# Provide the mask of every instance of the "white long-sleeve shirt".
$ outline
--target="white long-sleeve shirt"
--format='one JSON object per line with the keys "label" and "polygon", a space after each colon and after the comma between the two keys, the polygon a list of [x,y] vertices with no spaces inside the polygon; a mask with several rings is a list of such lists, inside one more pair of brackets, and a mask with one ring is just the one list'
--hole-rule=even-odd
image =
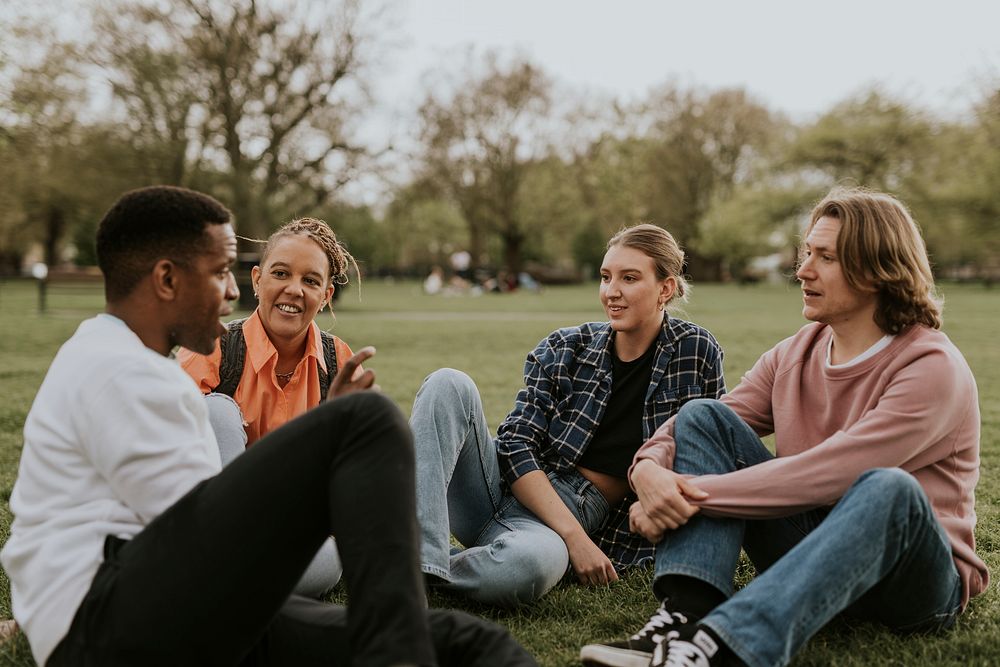
{"label": "white long-sleeve shirt", "polygon": [[37,394],[24,426],[24,446],[10,504],[15,520],[0,559],[11,581],[13,615],[28,636],[36,661],[43,665],[66,632],[101,562],[106,535],[130,538],[200,481],[220,471],[219,455],[202,395],[176,362],[151,350],[118,318],[103,314],[82,323],[74,335],[59,350]]}

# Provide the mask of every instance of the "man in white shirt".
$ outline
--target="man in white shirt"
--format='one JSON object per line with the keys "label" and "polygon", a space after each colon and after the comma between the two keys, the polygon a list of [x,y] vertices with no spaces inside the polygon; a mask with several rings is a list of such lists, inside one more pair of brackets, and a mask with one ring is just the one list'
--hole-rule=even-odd
{"label": "man in white shirt", "polygon": [[[157,186],[125,193],[104,217],[98,231],[97,252],[105,280],[107,312],[84,322],[56,355],[25,423],[25,444],[10,506],[16,517],[1,559],[11,581],[14,616],[26,633],[37,661],[42,665],[345,664],[535,664],[503,629],[465,614],[426,611],[418,560],[412,443],[406,420],[388,399],[367,390],[375,380],[371,370],[351,380],[360,361],[374,352],[368,347],[346,363],[331,385],[331,400],[266,437],[221,473],[218,452],[201,393],[169,355],[177,345],[210,354],[238,292],[229,268],[236,257],[236,239],[227,210],[211,197],[180,188]],[[324,539],[337,534],[352,611],[289,594]]]}

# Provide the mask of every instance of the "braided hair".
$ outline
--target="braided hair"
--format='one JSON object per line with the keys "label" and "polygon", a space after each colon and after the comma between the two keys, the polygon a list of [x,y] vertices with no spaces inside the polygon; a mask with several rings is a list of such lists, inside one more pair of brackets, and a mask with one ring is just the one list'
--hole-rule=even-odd
{"label": "braided hair", "polygon": [[[267,241],[256,239],[246,239],[265,244],[261,254],[260,265],[264,264],[268,255],[279,239],[293,235],[301,235],[310,238],[322,249],[328,260],[329,266],[328,279],[331,284],[346,285],[349,281],[348,270],[353,265],[360,283],[360,271],[355,259],[325,221],[310,217],[303,217],[288,222],[268,237]],[[332,300],[328,306],[332,314]]]}

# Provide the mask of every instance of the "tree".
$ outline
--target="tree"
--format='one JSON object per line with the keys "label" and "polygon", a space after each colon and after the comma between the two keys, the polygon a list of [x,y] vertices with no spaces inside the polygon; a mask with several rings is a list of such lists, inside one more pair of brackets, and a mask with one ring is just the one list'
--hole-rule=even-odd
{"label": "tree", "polygon": [[327,2],[261,3],[251,0],[184,0],[169,7],[154,3],[120,3],[101,22],[101,41],[107,43],[102,58],[114,90],[134,122],[134,141],[162,151],[169,181],[190,181],[192,167],[223,174],[221,195],[234,211],[242,234],[260,236],[289,213],[323,205],[351,178],[371,152],[348,139],[366,98],[362,74],[376,39],[369,33],[360,0],[345,0],[332,8]]}
{"label": "tree", "polygon": [[613,101],[590,97],[578,102],[575,109],[569,113],[566,134],[554,144],[555,151],[567,154],[569,179],[578,194],[575,198],[564,195],[565,201],[575,205],[565,210],[576,217],[575,229],[568,230],[564,238],[571,238],[571,252],[578,265],[595,275],[603,259],[606,241],[621,227],[650,220],[649,195],[649,175],[646,159],[648,146],[637,126],[638,116]]}
{"label": "tree", "polygon": [[976,138],[971,162],[974,168],[970,174],[970,186],[975,191],[966,199],[972,236],[978,240],[979,260],[982,276],[990,284],[1000,280],[1000,195],[1000,109],[1000,86],[976,106]]}
{"label": "tree", "polygon": [[936,268],[963,278],[979,277],[989,284],[1000,279],[1000,180],[1000,88],[987,93],[974,107],[971,122],[945,124],[937,128],[933,137],[932,152],[925,161],[924,175],[919,192],[917,221],[921,224]]}
{"label": "tree", "polygon": [[[207,128],[204,110],[204,95],[209,85],[207,78],[181,44],[170,41],[150,39],[149,28],[128,19],[143,17],[147,22],[163,18],[137,6],[123,19],[118,9],[107,10],[99,16],[100,27],[93,51],[111,86],[112,93],[123,104],[123,119],[131,149],[136,156],[143,156],[138,167],[147,182],[189,186],[196,185],[193,173],[199,169],[205,145],[211,143],[204,133]],[[199,114],[203,117],[200,128],[198,122]]]}
{"label": "tree", "polygon": [[[53,267],[64,260],[62,249],[75,226],[99,216],[110,200],[108,195],[127,181],[128,165],[119,160],[121,145],[110,126],[88,122],[82,116],[86,98],[84,81],[79,70],[79,61],[71,45],[55,43],[35,60],[10,67],[0,101],[4,114],[5,125],[0,142],[0,149],[7,157],[0,170],[4,178],[5,197],[11,204],[0,209],[1,249],[9,266],[19,265],[28,245],[34,241],[41,242],[44,261]],[[36,28],[29,33],[36,38],[47,33]]]}
{"label": "tree", "polygon": [[905,190],[910,179],[919,177],[919,168],[930,147],[931,124],[923,115],[900,101],[888,97],[875,89],[840,103],[810,126],[803,129],[789,151],[788,162],[793,165],[815,169],[826,175],[831,182],[851,181],[867,187],[894,192]]}
{"label": "tree", "polygon": [[527,231],[519,202],[527,166],[540,143],[536,139],[549,104],[549,80],[537,67],[524,60],[517,60],[506,66],[492,53],[482,63],[482,73],[468,71],[443,100],[432,91],[419,109],[425,173],[454,203],[461,212],[469,229],[470,253],[477,264],[483,255],[488,235],[496,235],[502,243],[504,265],[513,273],[520,271]]}
{"label": "tree", "polygon": [[423,274],[436,264],[446,268],[451,252],[468,247],[469,227],[457,207],[432,184],[425,181],[419,180],[397,192],[389,206],[383,222],[386,232],[383,236],[383,243],[376,254],[377,263],[400,273],[415,270]]}
{"label": "tree", "polygon": [[[586,227],[591,216],[574,178],[573,167],[556,155],[548,156],[525,163],[523,167],[523,179],[517,202],[519,217],[526,234],[530,235],[531,241],[522,247],[522,259],[526,262],[532,262],[564,270],[571,270],[575,264],[571,242]],[[597,250],[603,254],[603,242],[598,241]],[[597,266],[591,265],[591,270],[596,270]]]}
{"label": "tree", "polygon": [[708,93],[695,90],[683,90],[670,86],[653,96],[640,111],[650,128],[644,137],[648,191],[646,199],[651,220],[666,227],[688,251],[688,271],[697,278],[719,279],[720,261],[701,257],[697,250],[701,221],[713,203],[728,198],[736,186],[748,180],[765,164],[769,148],[781,129],[780,120],[767,108],[740,89],[724,89]]}
{"label": "tree", "polygon": [[783,254],[781,265],[791,267],[796,259],[801,224],[810,207],[822,194],[821,190],[800,184],[775,184],[766,183],[741,185],[727,198],[718,200],[710,207],[701,223],[699,236],[695,248],[701,256],[720,262],[724,275],[740,281],[756,278],[750,268],[753,259],[774,254]]}
{"label": "tree", "polygon": [[895,193],[907,204],[922,229],[936,270],[966,275],[978,271],[985,276],[993,270],[1000,275],[1000,266],[987,268],[1000,257],[1000,208],[996,196],[1000,180],[1000,98],[987,94],[974,109],[972,121],[942,122],[911,106],[873,90],[841,102],[811,126],[804,128],[790,149],[788,163],[818,173],[829,186],[840,181]]}

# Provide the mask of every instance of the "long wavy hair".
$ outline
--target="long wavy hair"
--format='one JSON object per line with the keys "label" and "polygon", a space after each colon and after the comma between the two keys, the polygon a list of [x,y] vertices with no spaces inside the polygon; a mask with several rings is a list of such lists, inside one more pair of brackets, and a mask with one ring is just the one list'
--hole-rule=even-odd
{"label": "long wavy hair", "polygon": [[876,286],[878,297],[875,322],[884,332],[895,335],[914,324],[922,324],[935,329],[940,329],[943,301],[937,293],[924,241],[916,223],[903,203],[891,195],[860,188],[836,188],[814,207],[806,236],[821,218],[830,217],[841,221],[841,226],[837,239],[837,250],[847,283],[856,290]]}

